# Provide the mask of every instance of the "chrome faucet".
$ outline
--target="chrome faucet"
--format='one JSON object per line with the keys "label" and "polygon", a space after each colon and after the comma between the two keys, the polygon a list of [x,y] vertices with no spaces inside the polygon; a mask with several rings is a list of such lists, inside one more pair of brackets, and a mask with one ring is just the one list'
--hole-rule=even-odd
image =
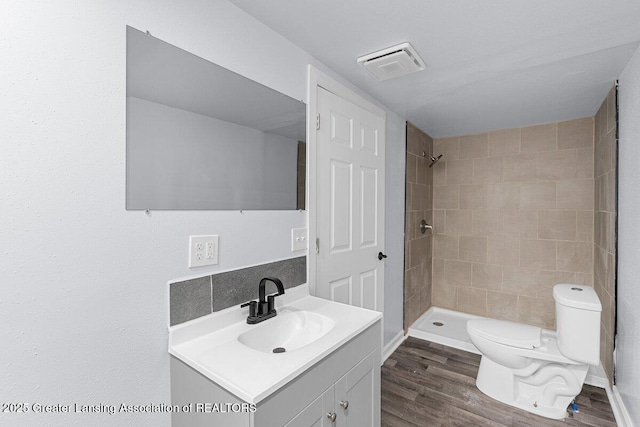
{"label": "chrome faucet", "polygon": [[[275,297],[285,293],[284,287],[282,283],[279,279],[271,277],[264,277],[259,283],[259,300],[257,301],[253,300],[243,304],[239,307],[249,306],[249,315],[247,319],[247,324],[256,324],[277,315],[275,308]],[[275,284],[278,292],[265,297],[265,292],[266,282],[270,282],[269,281]]]}

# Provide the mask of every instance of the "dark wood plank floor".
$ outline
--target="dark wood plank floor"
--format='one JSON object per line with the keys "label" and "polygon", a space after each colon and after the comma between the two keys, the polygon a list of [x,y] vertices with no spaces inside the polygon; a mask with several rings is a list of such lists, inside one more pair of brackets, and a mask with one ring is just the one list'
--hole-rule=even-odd
{"label": "dark wood plank floor", "polygon": [[386,361],[382,368],[382,425],[391,427],[402,426],[485,426],[508,427],[573,426],[615,427],[616,423],[604,389],[586,385],[576,400],[580,411],[563,420],[551,420],[501,403],[488,397],[477,389],[475,382],[480,360],[480,355],[409,337]]}

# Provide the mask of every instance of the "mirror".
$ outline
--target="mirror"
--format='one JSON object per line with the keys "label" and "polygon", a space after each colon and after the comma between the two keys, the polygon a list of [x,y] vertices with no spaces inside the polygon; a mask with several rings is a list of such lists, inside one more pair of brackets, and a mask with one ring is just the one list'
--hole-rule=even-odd
{"label": "mirror", "polygon": [[138,30],[127,26],[127,71],[126,209],[131,210],[287,210],[304,209],[306,162],[306,108],[305,104]]}

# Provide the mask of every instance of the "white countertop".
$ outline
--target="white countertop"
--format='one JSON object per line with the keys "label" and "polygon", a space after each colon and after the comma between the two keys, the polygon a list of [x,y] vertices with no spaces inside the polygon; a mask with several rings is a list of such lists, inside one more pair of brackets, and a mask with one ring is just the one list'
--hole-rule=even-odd
{"label": "white countertop", "polygon": [[256,325],[247,325],[248,308],[233,307],[169,328],[169,353],[246,402],[256,404],[267,397],[319,361],[382,318],[382,313],[342,304],[310,296],[307,285],[301,285],[294,288],[287,289],[285,294],[276,299],[276,310],[308,310],[328,317],[335,321],[335,326],[325,335],[308,345],[293,351],[278,354],[261,352],[247,347],[238,341],[239,335],[263,324],[268,323],[270,319]]}

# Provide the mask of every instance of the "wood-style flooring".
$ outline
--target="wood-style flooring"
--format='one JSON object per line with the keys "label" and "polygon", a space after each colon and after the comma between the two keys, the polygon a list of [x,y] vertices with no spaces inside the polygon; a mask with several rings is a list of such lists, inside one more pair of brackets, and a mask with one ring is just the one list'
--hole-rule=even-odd
{"label": "wood-style flooring", "polygon": [[382,368],[382,426],[485,426],[508,427],[574,426],[615,427],[616,423],[604,389],[586,385],[576,400],[579,407],[579,413],[572,413],[564,420],[551,420],[501,403],[488,397],[477,389],[475,382],[480,360],[479,355],[410,337],[386,360]]}

